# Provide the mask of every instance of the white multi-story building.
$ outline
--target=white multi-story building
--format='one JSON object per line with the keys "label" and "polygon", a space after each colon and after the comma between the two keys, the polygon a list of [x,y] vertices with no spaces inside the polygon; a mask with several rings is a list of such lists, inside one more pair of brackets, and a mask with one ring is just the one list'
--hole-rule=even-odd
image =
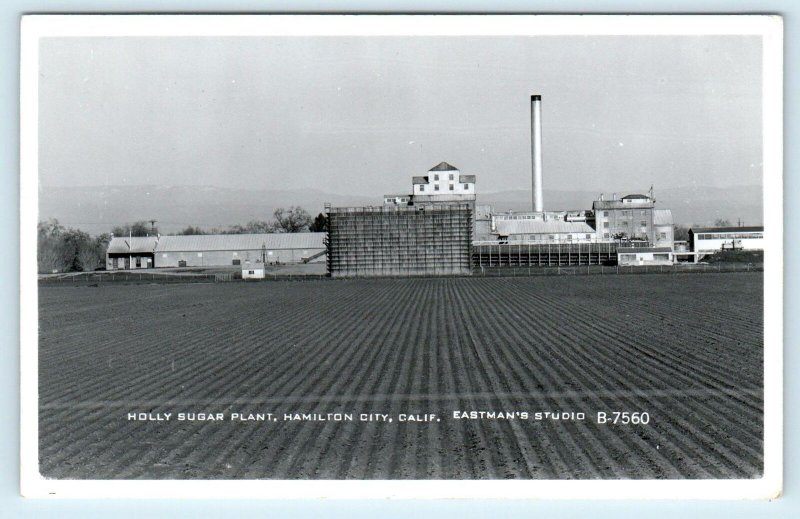
{"label": "white multi-story building", "polygon": [[384,205],[416,205],[430,203],[470,203],[474,205],[475,197],[475,175],[464,175],[456,168],[446,162],[442,162],[428,171],[428,175],[412,177],[412,194],[390,194],[384,195]]}
{"label": "white multi-story building", "polygon": [[429,170],[427,176],[417,176],[413,177],[413,193],[415,197],[419,196],[452,195],[475,195],[475,175],[462,175],[458,169],[446,162],[442,162]]}

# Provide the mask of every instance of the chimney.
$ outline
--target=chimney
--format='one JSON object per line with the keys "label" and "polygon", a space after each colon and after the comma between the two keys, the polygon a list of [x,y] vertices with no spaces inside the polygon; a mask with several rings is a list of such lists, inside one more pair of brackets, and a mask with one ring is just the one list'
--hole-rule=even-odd
{"label": "chimney", "polygon": [[541,95],[531,95],[531,139],[532,161],[532,189],[533,211],[539,212],[543,211],[542,187],[542,177],[541,128]]}

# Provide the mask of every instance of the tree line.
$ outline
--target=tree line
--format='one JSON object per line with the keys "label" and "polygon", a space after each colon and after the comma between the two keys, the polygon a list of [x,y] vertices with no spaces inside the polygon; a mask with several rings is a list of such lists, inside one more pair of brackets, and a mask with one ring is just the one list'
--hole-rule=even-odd
{"label": "tree line", "polygon": [[213,228],[206,230],[198,226],[188,226],[176,234],[182,235],[227,234],[250,234],[273,233],[318,232],[325,232],[327,228],[327,220],[324,214],[320,213],[316,217],[312,218],[309,213],[300,207],[291,206],[287,209],[279,208],[275,210],[271,221],[257,220],[252,220],[243,225],[239,224],[223,228]]}
{"label": "tree line", "polygon": [[[112,236],[121,237],[142,237],[159,235],[159,230],[154,221],[139,221],[121,226],[114,227],[111,232],[93,236],[83,231],[63,226],[55,219],[39,222],[37,241],[38,248],[37,255],[38,271],[41,273],[93,271],[105,265],[106,252]],[[272,221],[253,220],[244,225],[236,224],[223,229],[215,228],[207,230],[191,225],[177,233],[181,235],[283,233],[306,232],[324,232],[327,228],[327,218],[321,213],[313,219],[303,208],[292,206],[287,209],[281,208],[274,210]]]}
{"label": "tree line", "polygon": [[55,219],[39,222],[37,228],[37,253],[38,271],[43,273],[81,271],[92,271],[105,264],[105,255],[111,236],[108,232],[94,237],[85,232],[78,229],[66,228]]}
{"label": "tree line", "polygon": [[[684,225],[675,224],[673,227],[673,237],[674,241],[689,241],[689,233],[690,227]],[[715,220],[713,227],[731,227],[732,225],[729,219],[719,218]]]}

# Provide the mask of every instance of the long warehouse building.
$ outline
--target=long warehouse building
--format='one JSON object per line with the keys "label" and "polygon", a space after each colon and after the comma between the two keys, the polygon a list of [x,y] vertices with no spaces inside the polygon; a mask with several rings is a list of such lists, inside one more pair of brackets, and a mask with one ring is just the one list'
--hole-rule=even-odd
{"label": "long warehouse building", "polygon": [[133,238],[125,237],[113,237],[107,250],[107,270],[122,269],[177,267],[214,267],[242,265],[247,262],[258,262],[263,261],[267,264],[281,264],[325,262],[325,233],[299,233],[237,234],[215,235],[186,235]]}

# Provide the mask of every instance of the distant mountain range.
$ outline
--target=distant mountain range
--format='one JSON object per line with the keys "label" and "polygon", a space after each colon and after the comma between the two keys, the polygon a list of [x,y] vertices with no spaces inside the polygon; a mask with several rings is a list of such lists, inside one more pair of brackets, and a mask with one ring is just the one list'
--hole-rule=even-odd
{"label": "distant mountain range", "polygon": [[[112,227],[136,221],[156,219],[160,233],[174,233],[190,225],[208,229],[246,223],[251,220],[271,220],[273,211],[278,207],[301,206],[313,216],[322,211],[326,202],[334,206],[381,205],[382,195],[339,195],[312,189],[282,190],[250,190],[220,187],[196,186],[91,186],[87,187],[41,187],[39,191],[40,220],[55,218],[64,225],[96,234],[109,231]],[[671,209],[676,223],[687,225],[709,225],[719,218],[726,219],[735,225],[740,218],[745,225],[761,225],[763,220],[762,190],[760,186],[736,186],[727,188],[687,187],[656,190],[657,207]],[[588,209],[600,193],[595,191],[552,191],[544,190],[545,209]],[[512,190],[478,195],[478,204],[492,205],[495,210],[530,210],[530,190]],[[613,193],[605,193],[606,200],[611,199]]]}

